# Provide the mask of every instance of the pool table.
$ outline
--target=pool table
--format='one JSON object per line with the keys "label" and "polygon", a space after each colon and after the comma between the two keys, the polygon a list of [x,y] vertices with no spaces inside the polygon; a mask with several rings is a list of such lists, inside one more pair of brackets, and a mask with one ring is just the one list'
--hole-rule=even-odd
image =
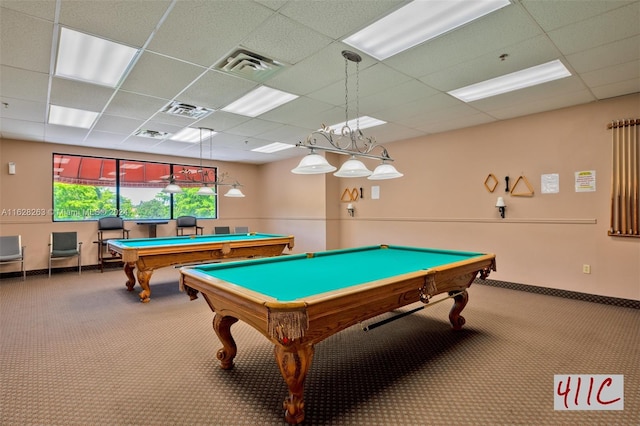
{"label": "pool table", "polygon": [[478,275],[485,279],[495,267],[495,254],[489,254],[387,245],[382,245],[322,252],[181,268],[180,287],[194,300],[200,292],[214,313],[213,327],[223,347],[216,353],[223,369],[231,369],[237,348],[229,327],[240,319],[255,328],[274,344],[275,357],[290,394],[284,401],[285,421],[296,425],[304,420],[303,387],[313,357],[315,344],[337,332],[378,315],[418,301],[426,303],[434,296],[443,293],[448,295],[431,302],[436,303],[450,297],[455,299],[448,318],[454,329],[460,329],[466,321],[460,314],[468,300],[467,289]]}
{"label": "pool table", "polygon": [[243,258],[276,256],[282,254],[286,246],[291,250],[294,245],[294,236],[257,233],[243,234],[196,235],[160,238],[124,239],[108,241],[108,248],[112,253],[121,255],[127,280],[126,284],[128,291],[133,291],[136,281],[134,271],[137,267],[137,278],[142,290],[139,294],[140,300],[145,303],[150,301],[151,292],[149,282],[154,270],[162,267],[235,258]]}

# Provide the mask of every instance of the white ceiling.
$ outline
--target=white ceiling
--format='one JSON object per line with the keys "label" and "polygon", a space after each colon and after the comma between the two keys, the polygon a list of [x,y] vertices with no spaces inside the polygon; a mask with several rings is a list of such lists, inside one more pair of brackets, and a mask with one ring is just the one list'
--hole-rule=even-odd
{"label": "white ceiling", "polygon": [[[201,0],[92,0],[0,0],[0,136],[6,138],[199,158],[200,144],[156,140],[132,135],[139,129],[175,133],[184,127],[208,127],[220,132],[212,139],[211,159],[260,164],[307,153],[303,149],[291,149],[272,154],[256,153],[249,150],[276,141],[294,145],[323,124],[331,125],[345,120],[345,67],[341,50],[355,50],[340,41],[407,2],[396,0],[261,0],[251,1]],[[360,52],[359,112],[388,122],[363,132],[384,143],[640,92],[640,1],[593,0],[512,0],[512,4],[469,25],[380,62]],[[137,62],[116,89],[53,77],[59,28],[66,27],[141,49]],[[448,95],[447,91],[556,59],[560,59],[572,73],[572,77],[466,104]],[[220,72],[212,68],[239,47],[285,63],[287,67],[261,83]],[[261,84],[299,95],[296,100],[253,119],[219,110]],[[47,112],[51,104],[100,112],[94,127],[88,130],[47,124]],[[160,112],[171,100],[218,110],[199,121]],[[350,65],[349,86],[355,81],[355,66]],[[356,117],[352,106],[349,118]]]}

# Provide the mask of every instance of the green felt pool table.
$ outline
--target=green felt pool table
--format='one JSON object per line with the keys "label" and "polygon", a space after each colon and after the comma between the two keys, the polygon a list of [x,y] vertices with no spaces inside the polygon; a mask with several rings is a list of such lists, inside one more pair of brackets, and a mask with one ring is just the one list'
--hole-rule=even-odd
{"label": "green felt pool table", "polygon": [[152,274],[155,269],[168,266],[228,259],[276,256],[282,254],[286,247],[292,249],[294,245],[294,236],[257,233],[241,234],[197,235],[161,238],[125,239],[108,241],[108,248],[111,252],[121,255],[127,280],[126,285],[128,290],[132,291],[136,282],[134,271],[137,267],[137,278],[142,290],[139,294],[140,300],[145,303],[150,301],[151,292],[149,282]]}
{"label": "green felt pool table", "polygon": [[455,300],[448,317],[454,329],[460,329],[465,321],[460,313],[468,301],[467,289],[478,275],[485,279],[495,267],[495,255],[489,254],[385,245],[297,255],[181,268],[180,285],[194,300],[200,292],[214,313],[214,330],[223,346],[216,354],[224,370],[232,368],[237,349],[229,327],[240,319],[252,326],[274,343],[276,360],[290,393],[284,402],[285,421],[295,424],[304,421],[303,386],[313,357],[315,344],[335,333],[369,318],[418,301],[426,303],[435,295],[446,293]]}

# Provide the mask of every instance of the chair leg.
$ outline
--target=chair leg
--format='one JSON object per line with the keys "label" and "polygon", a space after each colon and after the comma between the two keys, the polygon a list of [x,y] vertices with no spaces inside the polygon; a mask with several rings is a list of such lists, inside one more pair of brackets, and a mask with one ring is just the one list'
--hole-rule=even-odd
{"label": "chair leg", "polygon": [[21,265],[22,272],[23,276],[23,281],[27,280],[26,279],[26,271],[24,265],[24,260],[22,260]]}
{"label": "chair leg", "polygon": [[51,277],[51,257],[49,257],[49,262],[48,266],[49,278]]}
{"label": "chair leg", "polygon": [[81,257],[79,254],[78,259],[78,263],[79,275],[81,275]]}

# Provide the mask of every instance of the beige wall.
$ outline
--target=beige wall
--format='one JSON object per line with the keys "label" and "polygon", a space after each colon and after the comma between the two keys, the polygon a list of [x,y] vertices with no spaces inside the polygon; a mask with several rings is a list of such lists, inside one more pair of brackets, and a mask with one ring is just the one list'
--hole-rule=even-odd
{"label": "beige wall", "polygon": [[[640,238],[609,238],[610,134],[605,125],[613,119],[640,117],[640,94],[620,98],[394,143],[387,145],[398,169],[406,175],[402,179],[375,182],[364,179],[339,179],[332,176],[302,176],[289,173],[299,158],[259,166],[228,163],[219,163],[220,170],[229,172],[243,183],[244,200],[220,197],[220,220],[205,222],[207,233],[215,224],[248,225],[257,231],[292,234],[297,238],[293,253],[380,243],[414,245],[496,253],[498,269],[490,278],[506,281],[640,300]],[[2,140],[0,150],[0,209],[51,208],[51,152],[59,152],[164,161],[182,161],[161,156],[18,141]],[[28,252],[27,269],[45,269],[48,235],[51,230],[77,229],[84,243],[83,264],[96,263],[95,223],[52,223],[50,218],[20,218],[0,216],[1,235],[22,233]],[[504,176],[510,176],[512,185],[521,174],[534,186],[534,197],[514,197],[504,192]],[[574,172],[583,170],[596,170],[596,192],[578,193],[574,192]],[[363,188],[364,198],[355,202],[356,216],[350,219],[340,198],[346,188]],[[561,191],[557,194],[541,194],[541,174],[559,173]],[[500,219],[494,206],[497,196],[504,196],[507,206],[506,219]],[[492,172],[500,182],[494,194],[484,188],[485,177]],[[17,163],[18,175],[8,176],[6,164],[9,160]],[[175,224],[159,227],[159,235],[174,235]],[[371,188],[375,185],[380,187],[380,200],[371,200]],[[132,236],[144,236],[145,230],[134,225]],[[346,160],[344,156],[328,155],[332,163]],[[583,264],[591,265],[592,274],[582,274]],[[27,188],[35,193],[25,196]]]}

